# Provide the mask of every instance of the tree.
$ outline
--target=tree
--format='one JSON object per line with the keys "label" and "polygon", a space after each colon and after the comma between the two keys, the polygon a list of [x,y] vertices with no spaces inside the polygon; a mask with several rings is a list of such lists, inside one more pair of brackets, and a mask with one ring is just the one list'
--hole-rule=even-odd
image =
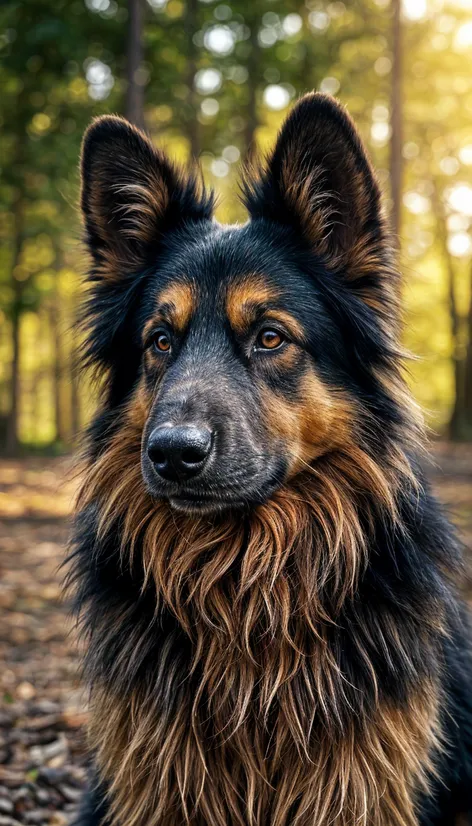
{"label": "tree", "polygon": [[464,368],[464,397],[463,420],[463,436],[469,440],[472,440],[472,261],[469,267],[470,271],[469,285],[469,309],[467,319],[467,347]]}
{"label": "tree", "polygon": [[[251,148],[267,152],[292,100],[313,88],[339,96],[360,126],[385,190],[391,182],[395,231],[401,231],[406,276],[407,346],[426,358],[412,365],[415,391],[428,408],[439,411],[436,423],[444,429],[452,413],[451,432],[469,433],[472,381],[470,285],[470,212],[450,207],[450,190],[461,184],[472,186],[471,165],[461,157],[468,144],[472,104],[467,45],[455,48],[468,32],[466,10],[448,0],[439,14],[421,14],[414,4],[391,0],[388,14],[383,0],[352,0],[348,3],[329,0],[235,0],[231,3],[191,0],[18,0],[0,6],[0,358],[6,368],[0,376],[0,431],[8,437],[10,452],[35,440],[44,444],[72,438],[92,403],[88,386],[77,383],[70,327],[80,295],[80,274],[85,267],[79,239],[77,160],[83,131],[92,117],[107,111],[123,112],[141,127],[145,123],[150,133],[178,162],[199,156],[206,179],[225,195],[217,216],[224,220],[245,220],[244,211],[235,194],[239,161]],[[34,416],[35,404],[42,403],[47,415]]]}
{"label": "tree", "polygon": [[129,17],[127,39],[127,82],[125,112],[127,119],[140,128],[145,130],[144,105],[144,89],[142,72],[143,50],[143,7],[142,0],[128,0]]}
{"label": "tree", "polygon": [[392,213],[392,228],[396,239],[399,237],[401,226],[401,210],[403,161],[402,157],[403,145],[403,73],[401,0],[392,0],[392,62],[391,85],[391,129],[390,152],[390,170]]}
{"label": "tree", "polygon": [[198,29],[198,0],[187,0],[184,20],[184,24],[186,37],[186,77],[187,95],[186,106],[187,110],[185,114],[186,124],[186,132],[189,143],[190,157],[195,159],[199,157],[200,151],[200,145],[199,126],[197,118],[197,105],[195,85],[195,79],[197,68],[197,48],[195,42],[195,35]]}
{"label": "tree", "polygon": [[[6,448],[11,454],[18,450],[20,438],[19,424],[22,392],[22,371],[25,359],[32,357],[28,351],[22,351],[22,321],[26,312],[35,312],[49,292],[40,288],[38,280],[44,274],[53,238],[68,231],[75,223],[75,191],[70,201],[65,200],[69,180],[74,179],[82,132],[91,117],[104,90],[111,91],[114,76],[108,65],[91,55],[89,50],[100,51],[92,37],[99,38],[101,29],[108,29],[108,42],[111,47],[119,27],[124,29],[124,22],[99,19],[83,4],[58,0],[53,6],[46,0],[30,0],[26,2],[12,2],[0,10],[2,59],[0,63],[0,121],[3,125],[0,140],[0,156],[2,160],[0,200],[6,218],[0,229],[0,259],[3,265],[0,271],[0,296],[11,339],[11,353],[6,422]],[[50,290],[54,289],[53,279],[49,278]]]}
{"label": "tree", "polygon": [[[20,321],[23,308],[23,282],[18,276],[17,268],[19,263],[24,233],[24,204],[19,186],[14,197],[12,212],[13,220],[11,267],[12,299],[10,309],[12,346],[12,354],[10,384],[10,407],[7,418],[6,437],[6,452],[11,455],[16,453],[18,448],[18,423],[20,388]],[[20,158],[22,141],[20,141],[17,162]]]}
{"label": "tree", "polygon": [[464,398],[464,366],[460,351],[461,325],[461,320],[458,308],[456,281],[457,277],[454,259],[448,248],[448,238],[447,223],[444,204],[444,193],[438,193],[437,184],[435,181],[433,193],[433,200],[437,230],[437,236],[446,275],[447,295],[452,345],[452,360],[454,391],[454,399],[448,425],[448,435],[453,440],[461,439]]}

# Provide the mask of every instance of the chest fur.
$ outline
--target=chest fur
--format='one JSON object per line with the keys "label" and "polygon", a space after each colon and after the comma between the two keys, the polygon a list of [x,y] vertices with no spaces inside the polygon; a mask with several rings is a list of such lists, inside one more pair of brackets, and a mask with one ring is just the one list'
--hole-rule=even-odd
{"label": "chest fur", "polygon": [[[213,523],[191,520],[177,527],[168,509],[135,510],[117,561],[115,543],[103,548],[101,577],[112,582],[104,599],[95,600],[90,652],[93,688],[90,735],[101,773],[110,791],[114,826],[329,826],[416,826],[415,799],[425,783],[438,737],[438,643],[441,633],[441,610],[423,566],[419,580],[405,573],[408,549],[392,548],[391,538],[367,533],[361,510],[345,493],[341,506],[339,481],[330,499],[324,488],[308,504],[298,491],[289,491],[256,510],[249,523],[231,518]],[[139,568],[132,587],[127,575],[136,560]]]}
{"label": "chest fur", "polygon": [[[208,626],[190,647],[179,645],[178,636],[161,637],[160,649],[154,649],[156,661],[144,680],[137,679],[129,692],[121,693],[119,685],[97,687],[93,694],[90,734],[102,774],[110,786],[114,823],[129,826],[177,826],[187,822],[196,826],[290,826],[329,826],[389,826],[393,823],[409,826],[416,824],[414,804],[418,789],[425,784],[437,738],[437,691],[434,683],[425,679],[398,705],[390,698],[365,694],[362,684],[350,684],[339,657],[338,639],[321,625],[316,630],[301,624],[271,638],[261,622],[251,630],[242,622],[236,635],[237,606],[225,617],[232,630]],[[138,655],[139,641],[131,639],[122,660],[130,665]],[[359,660],[358,674],[366,671]]]}

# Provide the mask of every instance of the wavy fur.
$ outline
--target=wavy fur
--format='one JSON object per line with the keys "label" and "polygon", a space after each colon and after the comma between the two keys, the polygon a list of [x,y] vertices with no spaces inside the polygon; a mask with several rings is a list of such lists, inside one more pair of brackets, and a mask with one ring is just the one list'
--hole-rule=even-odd
{"label": "wavy fur", "polygon": [[[432,767],[430,753],[438,744],[438,674],[423,673],[421,663],[412,664],[403,631],[404,620],[387,612],[378,617],[358,604],[359,582],[369,563],[370,547],[381,521],[387,530],[403,531],[391,478],[358,447],[352,444],[296,479],[242,520],[239,516],[176,518],[169,505],[154,503],[142,484],[140,465],[142,424],[137,407],[130,403],[125,422],[99,460],[88,467],[80,503],[83,509],[100,502],[98,536],[105,539],[112,523],[119,526],[121,564],[125,570],[137,560],[142,590],[156,594],[152,624],[169,610],[192,643],[186,678],[167,648],[156,676],[176,698],[168,715],[162,713],[155,683],[141,685],[130,677],[130,695],[121,696],[120,683],[143,655],[138,630],[124,643],[114,670],[121,673],[117,686],[98,683],[92,693],[91,737],[104,778],[110,781],[115,821],[127,825],[172,826],[182,823],[304,825],[413,826],[415,797]],[[383,698],[369,650],[373,643],[395,654],[412,673],[412,692],[402,710]],[[442,606],[426,593],[422,616],[409,621],[431,650],[442,630]],[[372,707],[347,678],[339,638],[346,634],[371,687]],[[121,605],[116,615],[106,613],[101,645],[120,632]],[[412,484],[404,478],[397,488]]]}
{"label": "wavy fur", "polygon": [[[71,576],[87,642],[85,665],[91,692],[90,738],[98,780],[83,808],[80,826],[444,826],[472,806],[472,710],[467,681],[470,665],[455,584],[461,562],[454,537],[420,470],[423,431],[398,363],[398,279],[372,171],[351,121],[337,104],[325,96],[307,96],[288,119],[265,168],[246,185],[246,201],[253,220],[245,227],[224,229],[211,222],[211,197],[187,183],[138,131],[117,118],[98,121],[84,139],[83,208],[94,265],[85,319],[89,326],[85,357],[103,373],[104,403],[90,430],[74,532]],[[246,506],[204,515],[174,511],[165,495],[152,495],[146,439],[157,421],[185,420],[196,412],[198,421],[217,423],[224,456],[217,455],[205,491],[240,491]],[[250,368],[246,325],[271,302],[292,327],[294,341],[264,366]],[[162,298],[173,313],[177,357],[165,363],[142,343],[162,321]],[[284,458],[275,483],[267,470],[276,449]],[[254,488],[253,479],[264,479],[266,494]]]}

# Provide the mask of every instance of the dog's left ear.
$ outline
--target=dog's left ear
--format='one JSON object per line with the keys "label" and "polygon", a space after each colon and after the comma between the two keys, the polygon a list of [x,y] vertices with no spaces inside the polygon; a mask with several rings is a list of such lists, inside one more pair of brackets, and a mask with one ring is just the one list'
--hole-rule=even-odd
{"label": "dog's left ear", "polygon": [[157,248],[166,232],[184,223],[212,219],[213,195],[207,192],[196,176],[188,175],[177,169],[146,135],[122,118],[106,115],[95,120],[85,133],[81,159],[81,177],[82,181],[81,202],[88,246],[104,278],[115,280],[154,261]]}
{"label": "dog's left ear", "polygon": [[381,207],[380,191],[373,171],[355,126],[344,108],[330,96],[312,93],[303,97],[295,106],[282,127],[274,149],[263,169],[255,174],[249,173],[244,183],[245,202],[252,219],[265,218],[294,227],[313,251],[323,259],[328,267],[340,272],[352,281],[362,280],[376,272],[389,252],[386,229]]}

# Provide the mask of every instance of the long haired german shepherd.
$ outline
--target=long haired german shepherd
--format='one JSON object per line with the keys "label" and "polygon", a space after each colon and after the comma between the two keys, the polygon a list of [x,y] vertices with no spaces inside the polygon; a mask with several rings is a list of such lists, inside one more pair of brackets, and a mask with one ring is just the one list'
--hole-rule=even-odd
{"label": "long haired german shepherd", "polygon": [[399,281],[374,174],[354,125],[342,107],[329,97],[311,93],[299,101],[289,116],[265,165],[245,175],[242,191],[251,220],[241,226],[222,226],[212,218],[214,201],[197,176],[181,172],[140,132],[119,117],[98,118],[85,135],[82,158],[82,207],[92,263],[86,309],[87,359],[102,374],[103,403],[89,431],[87,460],[75,527],[72,575],[87,638],[86,672],[90,688],[93,775],[79,818],[81,826],[427,826],[468,822],[472,805],[472,703],[467,635],[456,590],[461,558],[451,528],[431,494],[420,467],[421,424],[399,369]]}

